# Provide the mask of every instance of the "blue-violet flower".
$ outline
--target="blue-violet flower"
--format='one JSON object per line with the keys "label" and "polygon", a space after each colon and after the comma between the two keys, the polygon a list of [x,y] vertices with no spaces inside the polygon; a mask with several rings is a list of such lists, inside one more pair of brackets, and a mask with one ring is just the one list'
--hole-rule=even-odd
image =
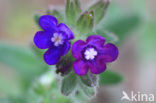
{"label": "blue-violet flower", "polygon": [[49,49],[45,52],[44,57],[44,59],[46,63],[50,65],[54,65],[58,63],[62,55],[63,57],[70,49],[71,43],[70,45],[70,40],[73,39],[74,39],[74,35],[72,31],[63,23],[58,24],[58,23],[57,19],[53,16],[49,15],[44,15],[39,18],[39,24],[43,31],[39,31],[35,34],[34,38],[34,42],[37,47],[41,49]]}
{"label": "blue-violet flower", "polygon": [[91,73],[95,74],[99,74],[105,71],[106,69],[106,63],[107,63],[111,62],[117,59],[118,55],[118,48],[113,44],[109,43],[105,44],[105,38],[101,37],[103,36],[96,35],[92,35],[87,38],[86,42],[82,41],[84,40],[79,40],[74,43],[72,47],[72,54],[76,59],[73,64],[73,66],[75,73],[81,76],[87,74],[87,73],[89,69]]}

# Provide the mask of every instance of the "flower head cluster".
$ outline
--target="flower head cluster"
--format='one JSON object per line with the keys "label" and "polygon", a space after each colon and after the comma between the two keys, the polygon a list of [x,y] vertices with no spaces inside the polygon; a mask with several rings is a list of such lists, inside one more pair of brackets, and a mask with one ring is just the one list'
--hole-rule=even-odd
{"label": "flower head cluster", "polygon": [[44,15],[39,18],[39,24],[43,31],[39,31],[35,34],[34,41],[35,44],[38,48],[43,49],[49,49],[45,52],[44,57],[44,59],[46,63],[50,65],[54,65],[58,63],[62,55],[63,57],[70,49],[71,45],[70,40],[74,39],[74,36],[72,31],[63,23],[58,24],[58,23],[57,19],[53,16],[48,15]]}
{"label": "flower head cluster", "polygon": [[106,44],[105,43],[105,38],[101,37],[103,36],[96,35],[92,35],[87,38],[86,42],[82,40],[79,40],[74,43],[72,47],[72,53],[74,57],[76,60],[73,64],[73,66],[75,73],[79,75],[83,75],[87,74],[87,73],[89,69],[91,73],[95,74],[99,74],[105,71],[106,69],[106,63],[112,62],[113,61],[117,59],[118,55],[118,48],[114,45],[110,43]]}
{"label": "flower head cluster", "polygon": [[[90,35],[86,40],[86,42],[82,40],[79,40],[74,43],[72,47],[72,54],[75,59],[76,59],[73,64],[73,66],[75,73],[81,76],[87,74],[88,72],[89,71],[94,74],[99,74],[105,71],[106,69],[106,63],[112,62],[117,59],[118,55],[118,48],[113,44],[109,43],[105,44],[105,40],[106,41],[104,37],[97,35]],[[43,30],[44,31],[38,31],[35,36],[34,38],[34,42],[37,47],[41,49],[49,49],[45,52],[44,57],[44,59],[47,64],[52,65],[58,64],[59,61],[62,55],[63,56],[67,54],[67,53],[70,49],[71,45],[70,40],[74,39],[74,37],[73,33],[66,25],[62,23],[58,24],[58,22],[56,18],[52,16],[48,15],[44,15],[39,18],[39,24]]]}
{"label": "flower head cluster", "polygon": [[[83,93],[90,97],[97,95],[96,94],[96,90],[98,81],[98,75],[93,74],[99,74],[105,71],[107,67],[107,63],[114,62],[117,58],[119,53],[118,49],[115,45],[111,43],[107,43],[105,38],[97,34],[96,35],[90,34],[94,32],[101,33],[101,35],[107,36],[108,40],[114,41],[116,39],[108,33],[104,34],[105,32],[102,27],[96,28],[98,25],[103,19],[105,15],[110,2],[110,0],[97,0],[97,2],[84,11],[81,7],[79,0],[66,0],[65,12],[60,11],[55,8],[51,10],[47,10],[48,15],[44,15],[40,17],[40,15],[35,15],[35,22],[39,25],[41,30],[36,33],[34,37],[34,43],[38,48],[43,49],[47,49],[43,56],[45,61],[49,65],[55,65],[56,70],[55,73],[62,76],[61,85],[61,93],[67,96],[75,90],[79,92],[82,87]],[[66,23],[71,26],[73,26],[71,30],[65,23]],[[102,79],[104,75],[100,75],[99,78]],[[58,19],[60,21],[65,22],[63,23],[58,23]],[[83,36],[86,40],[80,40]],[[79,34],[74,36],[73,32]],[[92,92],[85,92],[89,89]],[[80,87],[77,89],[77,85]],[[43,80],[46,78],[42,78]],[[98,83],[101,84],[103,83]],[[85,85],[85,90],[84,88]]]}

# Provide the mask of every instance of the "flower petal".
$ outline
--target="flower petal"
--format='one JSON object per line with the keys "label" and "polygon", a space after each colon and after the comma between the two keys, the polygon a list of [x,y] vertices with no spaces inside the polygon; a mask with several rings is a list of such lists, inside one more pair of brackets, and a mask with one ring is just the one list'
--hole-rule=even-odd
{"label": "flower petal", "polygon": [[106,41],[104,37],[97,35],[92,35],[88,37],[86,41],[87,41],[88,44],[98,45],[99,46],[103,46],[105,42]]}
{"label": "flower petal", "polygon": [[74,58],[78,59],[82,58],[82,53],[81,55],[82,50],[86,45],[86,44],[83,40],[79,40],[75,42],[72,47],[72,54],[74,57]]}
{"label": "flower petal", "polygon": [[43,30],[48,31],[56,31],[57,30],[57,26],[58,22],[56,18],[54,16],[48,15],[43,15],[45,16],[41,16],[39,19],[39,24]]}
{"label": "flower petal", "polygon": [[69,42],[65,42],[60,48],[60,55],[63,56],[68,53],[69,49],[70,51],[71,43]]}
{"label": "flower petal", "polygon": [[104,46],[102,52],[101,50],[103,57],[104,55],[105,62],[111,62],[117,59],[119,51],[118,52],[118,48],[113,44],[109,43]]}
{"label": "flower petal", "polygon": [[45,62],[50,65],[54,65],[58,63],[60,59],[61,55],[60,57],[60,49],[55,47],[53,47],[49,49],[45,52],[44,57]]}
{"label": "flower petal", "polygon": [[81,60],[76,60],[73,64],[73,66],[75,73],[81,76],[87,74],[88,70],[88,64]]}
{"label": "flower petal", "polygon": [[63,23],[60,23],[58,26],[59,31],[62,31],[65,32],[68,36],[69,41],[70,39],[74,39],[74,35],[72,31]]}
{"label": "flower petal", "polygon": [[34,40],[33,40],[35,44],[38,48],[43,49],[49,48],[52,44],[52,41],[51,43],[50,39],[52,35],[52,33],[43,31],[40,31],[36,33],[34,37]]}
{"label": "flower petal", "polygon": [[106,64],[104,60],[104,57],[102,56],[98,56],[95,61],[91,62],[89,65],[90,71],[94,74],[99,74],[105,71],[106,69]]}

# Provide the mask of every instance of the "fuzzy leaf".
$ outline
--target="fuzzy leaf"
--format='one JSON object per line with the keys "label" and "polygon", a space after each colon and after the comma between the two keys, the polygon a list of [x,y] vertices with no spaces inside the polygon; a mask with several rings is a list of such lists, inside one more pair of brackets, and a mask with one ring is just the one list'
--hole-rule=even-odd
{"label": "fuzzy leaf", "polygon": [[[111,22],[105,26],[105,30],[107,30],[116,34],[119,38],[119,39],[123,39],[128,33],[134,29],[141,23],[141,19],[139,15],[137,14],[129,14],[131,15],[123,16],[113,22]],[[102,27],[101,29],[103,29]]]}
{"label": "fuzzy leaf", "polygon": [[83,84],[80,85],[80,86],[82,90],[85,94],[86,95],[89,97],[91,97],[95,96],[96,92],[94,88],[93,87],[89,87]]}
{"label": "fuzzy leaf", "polygon": [[72,93],[76,86],[77,82],[77,78],[75,74],[76,73],[72,73],[68,75],[62,80],[61,90],[62,94],[66,95],[67,96],[71,93]]}
{"label": "fuzzy leaf", "polygon": [[42,73],[46,70],[47,70],[48,67],[34,55],[30,49],[26,48],[19,47],[10,45],[2,44],[0,44],[0,62],[9,66],[13,68],[22,76],[26,77],[24,78],[29,78],[29,79],[41,74]]}
{"label": "fuzzy leaf", "polygon": [[77,28],[80,34],[81,33],[87,33],[91,31],[92,31],[92,29],[94,25],[94,12],[92,11],[88,12],[86,12],[81,15],[77,22]]}
{"label": "fuzzy leaf", "polygon": [[79,0],[67,0],[66,3],[66,18],[68,22],[72,25],[75,25],[76,21],[78,15],[80,14],[81,10],[79,2]]}
{"label": "fuzzy leaf", "polygon": [[99,84],[100,86],[107,85],[111,85],[119,83],[123,80],[122,76],[117,73],[116,73],[108,70],[99,75]]}
{"label": "fuzzy leaf", "polygon": [[97,78],[99,78],[95,75],[88,73],[90,74],[88,74],[84,76],[80,76],[80,78],[83,84],[88,85],[86,86],[92,87],[97,85]]}
{"label": "fuzzy leaf", "polygon": [[88,11],[94,11],[94,16],[95,20],[94,18],[95,24],[98,24],[104,17],[106,13],[108,7],[110,3],[110,0],[102,0],[96,3],[88,9],[90,10]]}

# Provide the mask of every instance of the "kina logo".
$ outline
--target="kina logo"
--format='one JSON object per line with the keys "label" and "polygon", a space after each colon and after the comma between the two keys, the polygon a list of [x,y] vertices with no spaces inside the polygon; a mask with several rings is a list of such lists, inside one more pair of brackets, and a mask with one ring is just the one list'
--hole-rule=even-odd
{"label": "kina logo", "polygon": [[131,91],[130,95],[127,95],[129,94],[124,91],[122,91],[122,94],[121,101],[127,100],[128,101],[136,101],[147,102],[151,102],[155,101],[155,97],[154,94],[148,94],[139,92],[135,93],[134,91]]}

